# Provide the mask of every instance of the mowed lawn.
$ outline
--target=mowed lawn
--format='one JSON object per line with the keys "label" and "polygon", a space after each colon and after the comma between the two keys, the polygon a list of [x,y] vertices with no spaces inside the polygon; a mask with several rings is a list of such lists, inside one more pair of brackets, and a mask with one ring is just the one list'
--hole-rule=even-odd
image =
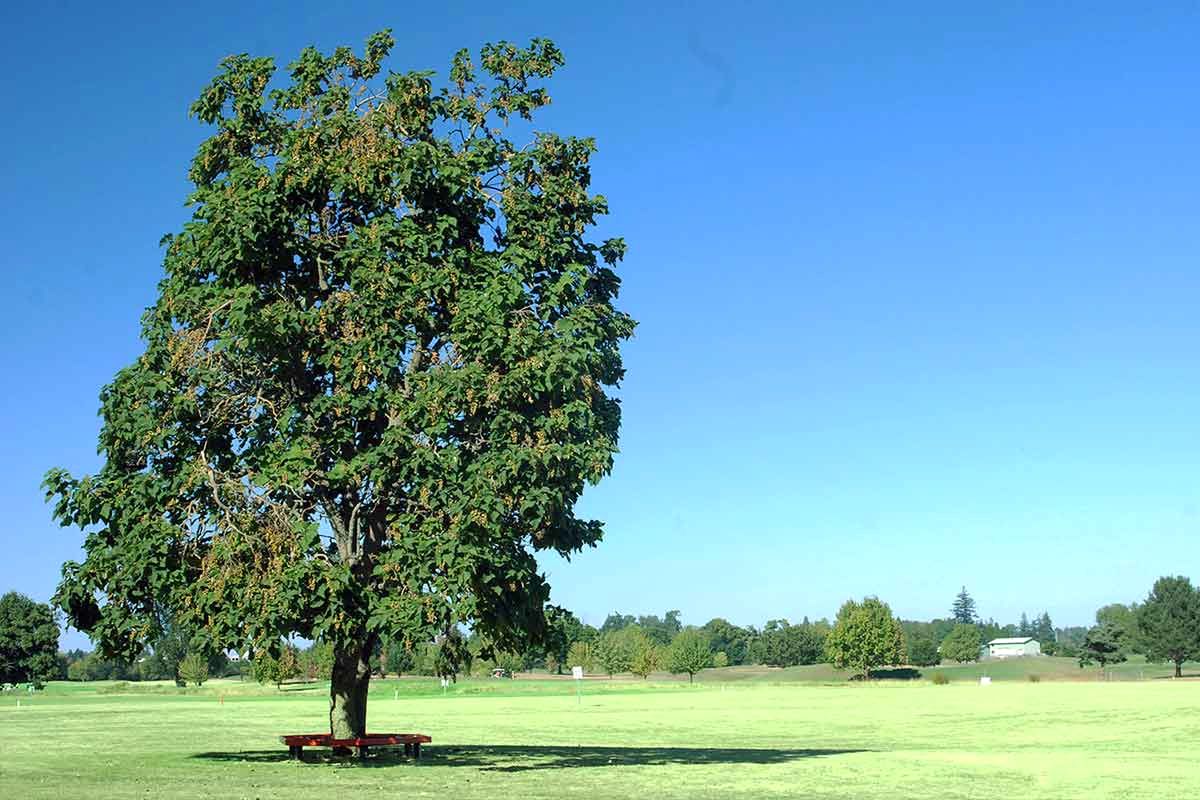
{"label": "mowed lawn", "polygon": [[235,683],[210,682],[200,694],[105,694],[95,686],[59,685],[36,697],[4,695],[0,709],[0,798],[334,798],[338,797],[471,798],[856,798],[1174,798],[1200,793],[1200,681],[1059,682],[934,685],[925,681],[835,685],[787,684],[651,684],[587,681],[579,703],[569,681],[461,683],[445,695],[428,681],[376,682],[369,712],[372,730],[417,730],[435,738],[419,764],[388,754],[361,763],[312,757],[307,763],[290,762],[276,737],[281,733],[322,730],[326,711],[322,690],[274,692]]}

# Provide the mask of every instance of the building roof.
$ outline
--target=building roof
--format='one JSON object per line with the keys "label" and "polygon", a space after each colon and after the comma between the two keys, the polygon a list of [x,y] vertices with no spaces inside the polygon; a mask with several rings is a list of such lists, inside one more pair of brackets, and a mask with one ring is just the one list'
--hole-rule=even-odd
{"label": "building roof", "polygon": [[1008,638],[997,638],[988,642],[989,645],[1022,644],[1034,641],[1033,637],[1010,637]]}

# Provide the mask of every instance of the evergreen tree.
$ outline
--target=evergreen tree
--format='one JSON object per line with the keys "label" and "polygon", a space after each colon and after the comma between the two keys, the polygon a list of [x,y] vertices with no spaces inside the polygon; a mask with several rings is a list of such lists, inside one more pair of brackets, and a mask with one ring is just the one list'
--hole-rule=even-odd
{"label": "evergreen tree", "polygon": [[1054,643],[1056,640],[1055,630],[1049,614],[1044,611],[1034,622],[1033,629],[1029,635],[1036,639],[1044,646],[1048,643]]}
{"label": "evergreen tree", "polygon": [[968,592],[964,585],[958,595],[957,595],[952,607],[952,617],[954,621],[960,624],[973,624],[977,618],[975,602]]}

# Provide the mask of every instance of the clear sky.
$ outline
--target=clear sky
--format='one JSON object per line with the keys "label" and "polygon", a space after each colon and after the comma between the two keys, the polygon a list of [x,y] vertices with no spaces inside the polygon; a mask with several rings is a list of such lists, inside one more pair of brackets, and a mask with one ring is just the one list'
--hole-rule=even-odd
{"label": "clear sky", "polygon": [[38,485],[48,466],[94,470],[99,388],[139,352],[138,321],[160,275],[159,238],[185,221],[186,165],[206,131],[185,112],[224,54],[246,51],[287,62],[304,45],[359,44],[371,31],[391,26],[397,38],[392,69],[445,69],[454,50],[494,40],[551,36],[569,62],[550,85],[554,103],[539,126],[599,139],[593,180],[614,209],[601,234],[628,238],[622,303],[641,323],[627,350],[622,447],[613,476],[585,496],[580,510],[608,522],[605,542],[568,563],[546,559],[556,599],[596,624],[611,610],[644,614],[678,607],[688,623],[723,615],[741,624],[831,614],[846,597],[877,593],[908,619],[945,615],[960,584],[969,586],[983,614],[1004,622],[1047,609],[1057,624],[1084,624],[1101,603],[1139,599],[1161,573],[1200,575],[1200,270],[1200,14],[1195,3],[950,3],[608,4],[312,3],[273,4],[21,3],[5,13],[6,43],[0,54],[0,168],[4,177],[0,262],[8,301],[0,326],[7,385],[0,395],[0,587],[48,600],[63,560],[77,556],[81,534],[52,524]]}

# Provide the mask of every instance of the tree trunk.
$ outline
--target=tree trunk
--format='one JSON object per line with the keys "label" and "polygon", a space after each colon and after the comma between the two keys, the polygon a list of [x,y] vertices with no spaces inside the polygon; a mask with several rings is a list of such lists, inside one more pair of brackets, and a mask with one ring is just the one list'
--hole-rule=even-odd
{"label": "tree trunk", "polygon": [[370,655],[373,643],[368,641],[335,653],[331,674],[329,723],[331,735],[336,739],[356,738],[365,735],[368,692],[370,677]]}
{"label": "tree trunk", "polygon": [[1174,678],[1181,678],[1182,674],[1181,667],[1182,661],[1176,659],[1175,664]]}

